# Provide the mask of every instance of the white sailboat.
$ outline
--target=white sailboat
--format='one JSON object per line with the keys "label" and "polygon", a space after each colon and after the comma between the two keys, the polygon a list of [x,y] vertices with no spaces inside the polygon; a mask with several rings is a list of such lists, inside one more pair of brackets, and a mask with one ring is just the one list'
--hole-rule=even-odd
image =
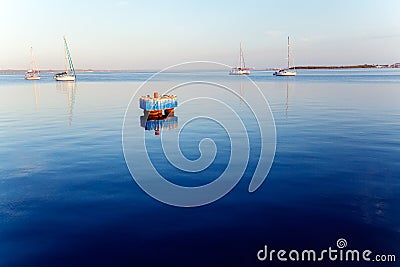
{"label": "white sailboat", "polygon": [[64,41],[65,63],[65,72],[58,73],[54,75],[54,79],[57,81],[75,81],[76,77],[76,75],[72,61],[70,54],[65,36],[63,37]]}
{"label": "white sailboat", "polygon": [[232,68],[230,72],[228,73],[231,75],[249,75],[250,73],[250,69],[245,67],[245,63],[242,49],[241,42],[240,45],[239,62],[239,67]]}
{"label": "white sailboat", "polygon": [[38,69],[33,52],[33,48],[31,46],[31,69],[28,70],[25,74],[24,80],[40,80],[40,72]]}
{"label": "white sailboat", "polygon": [[288,37],[288,43],[287,47],[288,51],[287,64],[287,68],[285,69],[281,69],[273,73],[273,75],[278,76],[296,76],[296,74],[295,67],[291,68],[290,67],[290,48],[289,35]]}

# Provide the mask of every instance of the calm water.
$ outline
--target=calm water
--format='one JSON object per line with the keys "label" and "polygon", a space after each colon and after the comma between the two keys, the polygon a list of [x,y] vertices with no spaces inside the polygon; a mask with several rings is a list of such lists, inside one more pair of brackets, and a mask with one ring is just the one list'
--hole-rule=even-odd
{"label": "calm water", "polygon": [[[124,159],[121,134],[125,111],[134,92],[153,73],[93,73],[79,74],[76,84],[58,84],[45,74],[39,82],[23,81],[21,75],[0,75],[0,266],[272,266],[267,262],[258,262],[256,254],[265,245],[272,249],[325,249],[336,246],[336,239],[345,238],[350,249],[368,249],[377,254],[397,254],[397,263],[400,259],[400,70],[338,70],[334,71],[299,71],[296,78],[274,78],[271,72],[255,72],[251,75],[269,102],[276,124],[276,155],[268,177],[257,191],[250,194],[247,190],[260,153],[260,146],[269,142],[261,138],[257,125],[243,101],[215,88],[181,88],[177,98],[189,97],[199,92],[223,98],[242,115],[250,144],[250,155],[244,175],[236,187],[222,199],[205,206],[194,208],[177,208],[158,202],[142,191],[132,178]],[[140,127],[141,110],[134,108],[135,100],[125,122],[132,127],[131,143],[133,147],[145,137],[149,156],[159,172],[175,183],[187,186],[197,186],[209,183],[221,174],[229,163],[230,151],[229,136],[221,125],[210,120],[194,120],[182,129],[180,143],[182,153],[190,160],[200,157],[198,143],[205,137],[213,139],[218,152],[211,167],[194,175],[178,170],[170,165],[162,152],[160,140],[177,133],[185,118],[195,117],[199,110],[211,110],[229,122],[235,131],[238,124],[217,106],[209,107],[207,103],[199,103],[176,109],[178,129],[163,130],[160,137]],[[245,78],[228,76],[224,71],[170,73],[152,82],[147,91],[166,91],[172,83],[188,78],[225,83],[245,99],[257,99],[257,94]],[[131,157],[140,161],[143,157],[131,148]],[[330,266],[345,265],[339,262],[325,262]],[[366,264],[349,263],[348,266],[362,266]],[[389,267],[396,263],[384,263]]]}

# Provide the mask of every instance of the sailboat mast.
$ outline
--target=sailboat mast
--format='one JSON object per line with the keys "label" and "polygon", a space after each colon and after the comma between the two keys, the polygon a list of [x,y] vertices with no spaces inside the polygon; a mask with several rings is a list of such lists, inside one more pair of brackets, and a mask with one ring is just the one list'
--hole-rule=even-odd
{"label": "sailboat mast", "polygon": [[242,49],[241,43],[240,41],[240,46],[239,61],[239,67],[242,68],[243,67],[242,64],[243,64],[242,59],[243,58]]}
{"label": "sailboat mast", "polygon": [[34,68],[34,64],[33,53],[33,49],[34,48],[30,47],[31,59],[31,69],[33,72]]}
{"label": "sailboat mast", "polygon": [[35,56],[33,52],[33,48],[31,46],[31,53],[33,64],[32,62],[32,67],[34,67],[35,72],[39,72],[39,71],[36,60]]}
{"label": "sailboat mast", "polygon": [[63,36],[64,42],[64,46],[65,62],[65,68],[67,75],[69,75],[68,66],[67,50],[67,45],[65,36]]}
{"label": "sailboat mast", "polygon": [[[74,68],[70,54],[67,43],[65,36],[64,37],[65,50],[66,60],[66,65],[68,66],[69,63],[69,69],[73,74],[73,76],[75,76],[75,72]],[[67,70],[67,72],[69,76],[69,72]]]}
{"label": "sailboat mast", "polygon": [[287,52],[288,54],[287,61],[288,59],[287,64],[287,69],[289,69],[290,65],[290,50],[289,35],[288,37],[288,43],[287,47],[288,51]]}

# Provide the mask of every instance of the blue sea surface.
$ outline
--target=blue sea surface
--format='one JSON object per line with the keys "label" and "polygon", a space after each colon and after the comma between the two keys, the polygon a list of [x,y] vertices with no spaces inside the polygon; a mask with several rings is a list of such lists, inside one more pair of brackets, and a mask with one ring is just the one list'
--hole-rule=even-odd
{"label": "blue sea surface", "polygon": [[[248,135],[250,154],[243,176],[235,188],[219,200],[201,207],[181,208],[159,202],[144,192],[133,179],[125,161],[122,134],[124,120],[136,131],[129,138],[134,146],[145,139],[149,158],[160,173],[170,181],[183,186],[199,186],[213,182],[230,163],[231,150],[229,135],[224,127],[214,121],[200,118],[182,126],[183,117],[195,117],[199,110],[212,109],[206,103],[187,105],[186,109],[176,108],[178,128],[164,129],[158,135],[141,127],[140,118],[143,113],[138,106],[125,114],[130,101],[136,90],[155,73],[150,72],[78,73],[76,83],[56,83],[50,74],[43,74],[40,81],[24,81],[22,75],[0,75],[0,266],[279,266],[286,263],[277,260],[260,262],[256,253],[265,246],[273,250],[312,249],[317,251],[337,247],[337,239],[344,238],[347,242],[347,249],[371,250],[374,254],[396,255],[397,262],[346,262],[324,260],[322,266],[398,266],[400,255],[400,72],[396,69],[358,69],[354,70],[299,70],[296,77],[274,77],[270,71],[252,71],[251,77],[270,104],[276,127],[276,153],[270,172],[260,188],[253,193],[248,192],[249,183],[257,165],[261,147],[270,141],[260,138],[259,125],[243,100],[257,97],[254,87],[245,77],[228,76],[226,71],[201,71],[171,72],[152,82],[148,90],[150,95],[154,91],[165,92],[172,84],[188,79],[226,84],[244,99],[233,97],[229,92],[213,88],[203,89],[204,85],[187,89],[181,87],[177,98],[194,94],[197,88],[207,95],[224,99],[240,113]],[[204,138],[212,139],[218,152],[210,168],[195,174],[177,170],[163,153],[161,139],[180,131],[180,151],[189,160],[200,158],[199,142]],[[239,124],[221,107],[213,104],[212,111],[238,130]],[[314,262],[285,262],[292,266],[319,265]],[[139,161],[144,156],[131,149],[131,157]]]}

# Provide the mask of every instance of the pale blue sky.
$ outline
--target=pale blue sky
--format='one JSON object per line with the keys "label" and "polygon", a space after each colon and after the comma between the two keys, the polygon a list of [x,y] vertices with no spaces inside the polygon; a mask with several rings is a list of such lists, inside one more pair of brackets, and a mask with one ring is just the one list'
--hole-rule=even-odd
{"label": "pale blue sky", "polygon": [[63,34],[67,36],[75,68],[116,69],[159,69],[185,61],[198,60],[210,60],[232,65],[237,65],[239,42],[243,43],[246,62],[248,66],[261,68],[285,65],[287,35],[291,36],[295,65],[318,65],[373,63],[392,63],[400,61],[400,0],[354,0],[316,1],[312,0],[260,1],[119,1],[53,1],[2,1],[0,12],[0,69],[17,68],[26,69],[29,64],[29,47],[33,45],[39,68],[63,68]]}

